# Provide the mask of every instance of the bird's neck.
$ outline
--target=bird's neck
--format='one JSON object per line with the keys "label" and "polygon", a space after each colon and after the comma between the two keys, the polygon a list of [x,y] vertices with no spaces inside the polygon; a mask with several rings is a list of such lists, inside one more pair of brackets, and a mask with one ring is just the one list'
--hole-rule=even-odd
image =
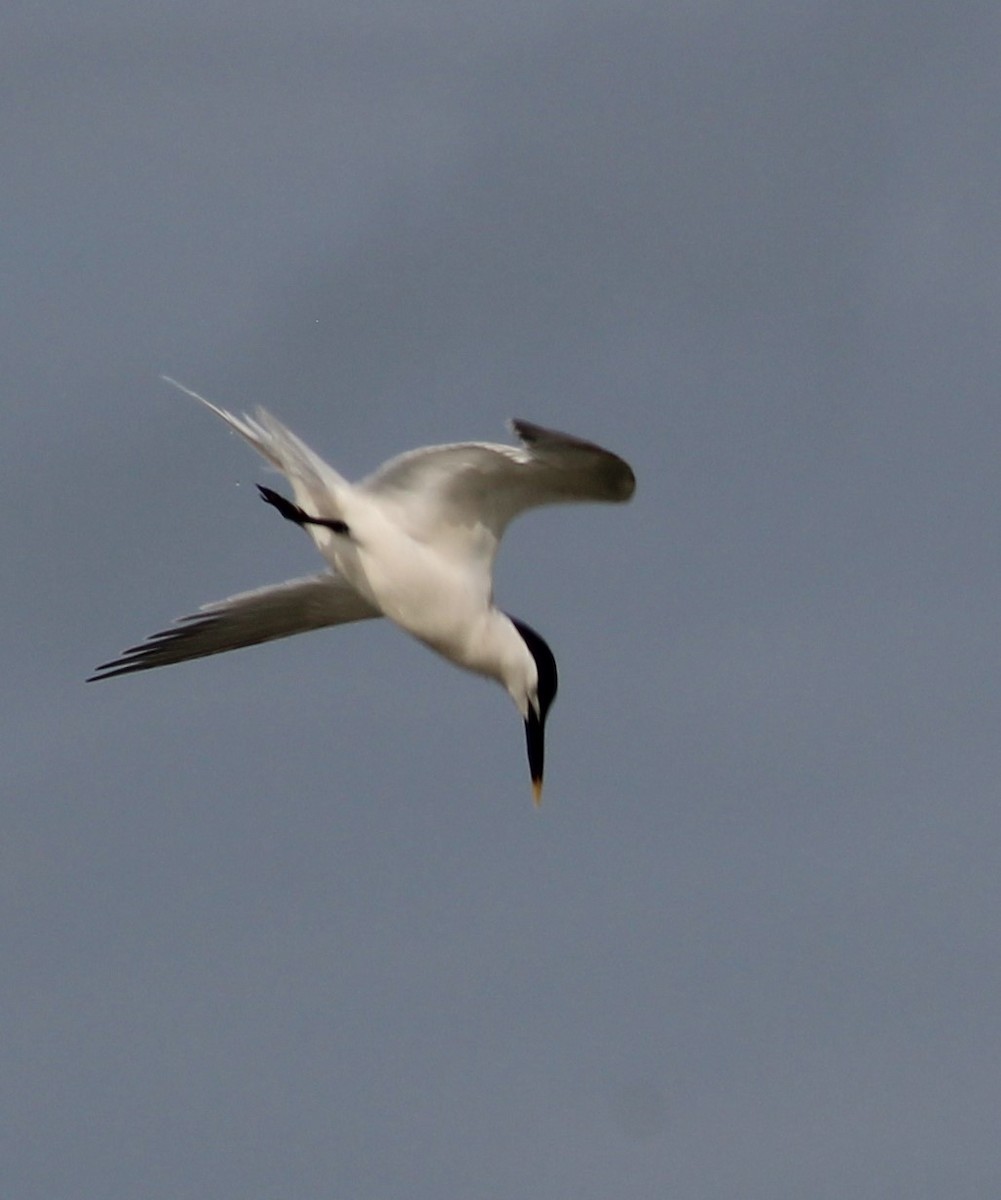
{"label": "bird's neck", "polygon": [[445,655],[458,665],[470,671],[496,680],[514,696],[523,693],[525,680],[532,661],[524,642],[511,620],[505,613],[491,606],[470,623],[464,624],[461,630],[453,629],[447,639],[440,644],[425,638],[432,647]]}
{"label": "bird's neck", "polygon": [[526,699],[536,671],[535,664],[522,636],[509,616],[496,608],[491,608],[486,619],[485,630],[480,643],[489,656],[488,664],[480,669],[482,673],[496,679],[508,692],[524,717],[527,713]]}

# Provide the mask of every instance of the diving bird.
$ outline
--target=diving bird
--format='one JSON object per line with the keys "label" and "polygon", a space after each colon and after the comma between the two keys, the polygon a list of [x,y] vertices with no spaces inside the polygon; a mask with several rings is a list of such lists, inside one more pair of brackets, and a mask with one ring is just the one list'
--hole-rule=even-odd
{"label": "diving bird", "polygon": [[351,484],[266,410],[237,417],[164,375],[166,381],[209,408],[288,478],[294,500],[258,484],[261,497],[285,518],[308,533],[329,567],[322,573],[247,592],[205,606],[97,668],[88,682],[186,661],[319,628],[384,616],[456,665],[499,682],[509,693],[524,723],[534,800],[540,804],[543,783],[545,723],[557,690],[557,667],[549,645],[529,626],[493,605],[492,566],[500,540],[509,521],[529,508],[560,502],[626,502],[635,490],[635,475],[625,460],[592,443],[521,420],[510,423],[522,446],[469,442],[419,448],[394,457],[359,482]]}

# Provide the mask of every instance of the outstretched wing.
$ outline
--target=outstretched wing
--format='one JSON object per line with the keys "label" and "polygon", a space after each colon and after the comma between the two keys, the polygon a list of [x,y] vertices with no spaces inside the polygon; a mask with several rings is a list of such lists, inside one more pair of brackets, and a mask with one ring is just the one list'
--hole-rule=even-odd
{"label": "outstretched wing", "polygon": [[152,635],[142,643],[125,651],[119,658],[99,666],[88,682],[207,656],[311,630],[380,616],[380,612],[365,600],[342,578],[332,573],[324,573],[246,592],[205,606],[196,613],[181,619],[170,628]]}
{"label": "outstretched wing", "polygon": [[635,476],[629,465],[617,455],[590,442],[517,419],[510,424],[521,441],[521,447],[484,443],[460,443],[414,450],[390,460],[357,486],[377,499],[411,535],[463,560],[475,559],[488,568],[508,522],[523,511],[542,505],[569,502],[622,502],[630,499],[635,489]]}

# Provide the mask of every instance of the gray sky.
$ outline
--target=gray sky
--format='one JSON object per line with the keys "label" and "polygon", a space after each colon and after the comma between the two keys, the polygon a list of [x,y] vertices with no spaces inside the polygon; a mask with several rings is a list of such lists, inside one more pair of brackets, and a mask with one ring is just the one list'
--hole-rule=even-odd
{"label": "gray sky", "polygon": [[[714,2],[352,3],[14,3],[0,44],[4,541],[0,599],[6,619],[2,897],[2,1193],[18,1200],[574,1198],[980,1200],[1001,1190],[1001,944],[999,462],[999,10],[995,4]],[[81,682],[94,665],[205,601],[316,569],[310,545],[255,499],[261,466],[218,422],[157,380],[165,371],[233,409],[265,403],[349,476],[415,444],[503,437],[503,419],[518,415],[604,442],[634,463],[640,484],[632,506],[539,512],[511,529],[498,567],[498,600],[547,636],[562,668],[541,813],[532,810],[520,723],[505,695],[374,623],[95,686]]]}

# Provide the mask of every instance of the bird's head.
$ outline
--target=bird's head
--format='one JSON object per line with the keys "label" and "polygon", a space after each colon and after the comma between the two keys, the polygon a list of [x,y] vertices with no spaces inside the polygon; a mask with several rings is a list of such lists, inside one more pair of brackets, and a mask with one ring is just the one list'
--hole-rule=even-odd
{"label": "bird's head", "polygon": [[525,669],[516,685],[509,684],[509,689],[524,719],[528,757],[535,804],[541,804],[544,764],[544,738],[547,715],[557,692],[558,676],[555,659],[549,646],[538,633],[521,621],[511,618],[512,623],[528,652],[528,659],[524,660]]}

